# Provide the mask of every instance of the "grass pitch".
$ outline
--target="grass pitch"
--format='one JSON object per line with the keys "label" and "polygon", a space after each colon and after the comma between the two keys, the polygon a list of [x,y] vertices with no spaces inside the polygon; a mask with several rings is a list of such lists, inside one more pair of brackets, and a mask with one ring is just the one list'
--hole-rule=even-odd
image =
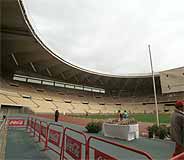
{"label": "grass pitch", "polygon": [[[137,114],[129,114],[129,117],[135,118],[137,121],[141,122],[145,122],[156,123],[156,115],[154,114],[145,114],[139,113]],[[79,117],[84,118],[97,119],[106,119],[117,118],[117,115],[115,114],[101,115],[103,114],[95,114],[91,115],[87,115],[89,116],[81,115],[76,116]],[[170,123],[171,115],[172,114],[159,114],[159,117],[160,123]]]}

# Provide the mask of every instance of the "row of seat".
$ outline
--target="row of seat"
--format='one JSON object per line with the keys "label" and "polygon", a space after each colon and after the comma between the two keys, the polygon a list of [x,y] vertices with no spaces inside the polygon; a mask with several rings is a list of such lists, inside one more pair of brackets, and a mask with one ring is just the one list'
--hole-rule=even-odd
{"label": "row of seat", "polygon": [[[110,96],[99,94],[95,94],[87,92],[81,91],[76,91],[68,89],[61,89],[33,84],[13,82],[11,81],[3,80],[0,91],[0,103],[6,105],[16,105],[28,107],[31,110],[36,113],[47,113],[54,112],[57,108],[61,112],[65,114],[77,114],[96,113],[114,113],[118,110],[126,110],[132,113],[153,113],[155,109],[154,104],[147,105],[143,105],[142,102],[154,102],[154,98],[146,96],[144,97],[130,97],[122,98],[118,97],[114,98]],[[163,111],[169,108],[163,105],[163,104],[159,104],[159,108],[160,112],[165,112]],[[170,112],[175,107],[169,107]],[[172,96],[171,98],[176,99],[176,96]],[[168,96],[163,96],[164,100]],[[158,98],[162,100],[161,96]]]}
{"label": "row of seat", "polygon": [[[47,101],[43,99],[41,99],[31,98],[31,99],[19,97],[14,95],[8,95],[0,93],[0,103],[4,105],[14,105],[23,106],[28,108],[34,112],[37,113],[47,113],[54,112],[57,108],[61,113],[66,114],[77,114],[96,113],[115,113],[119,110],[126,110],[131,113],[153,113],[154,111],[154,106],[153,104],[147,105],[137,104],[131,103],[127,103],[123,106],[119,105],[107,105],[91,104],[73,103],[75,102],[70,103],[66,103],[62,101]],[[159,105],[159,108],[160,112],[164,112],[165,108],[165,106],[163,105]],[[174,107],[170,107],[170,110],[173,110]]]}

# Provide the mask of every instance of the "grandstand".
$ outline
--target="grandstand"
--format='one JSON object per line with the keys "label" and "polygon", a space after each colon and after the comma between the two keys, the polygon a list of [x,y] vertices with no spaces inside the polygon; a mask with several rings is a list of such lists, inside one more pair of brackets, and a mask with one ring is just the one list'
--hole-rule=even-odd
{"label": "grandstand", "polygon": [[[71,92],[69,94],[65,89],[52,86],[45,86],[32,84],[28,84],[24,82],[5,80],[5,78],[2,82],[2,86],[0,91],[1,105],[5,106],[10,105],[21,106],[26,108],[33,113],[53,113],[57,109],[64,114],[86,114],[86,112],[93,114],[97,113],[101,114],[108,113],[114,113],[118,110],[126,110],[131,113],[154,113],[154,104],[153,97],[146,96],[132,97],[119,97],[113,98],[113,97],[98,93],[89,93],[86,91],[77,91],[73,89],[67,89]],[[174,106],[166,106],[173,103],[178,99],[182,99],[184,95],[182,91],[181,93],[176,93],[172,96],[164,95],[158,97],[159,107],[159,111],[162,113],[166,107],[170,109],[169,111],[171,112]]]}
{"label": "grandstand", "polygon": [[[57,110],[64,115],[108,114],[113,114],[120,110],[127,110],[130,114],[139,113],[155,113],[155,109],[151,74],[140,74],[121,76],[109,75],[90,71],[71,64],[65,61],[62,57],[58,57],[54,52],[43,43],[34,30],[30,22],[28,13],[27,13],[22,0],[0,0],[0,5],[2,6],[1,23],[1,37],[2,51],[0,65],[1,65],[0,76],[0,105],[1,103],[0,113],[10,115],[20,114],[24,113],[33,115],[40,114],[44,115],[53,114]],[[173,111],[175,102],[179,99],[184,100],[184,67],[169,70],[155,74],[156,88],[157,92],[159,113],[170,113]],[[79,129],[83,132],[83,127]],[[48,124],[51,120],[47,120]]]}

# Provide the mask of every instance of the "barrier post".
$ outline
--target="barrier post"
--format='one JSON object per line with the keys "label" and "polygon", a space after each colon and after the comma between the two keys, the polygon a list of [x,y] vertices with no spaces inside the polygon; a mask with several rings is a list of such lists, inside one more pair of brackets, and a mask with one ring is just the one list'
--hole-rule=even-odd
{"label": "barrier post", "polygon": [[28,133],[31,132],[31,123],[32,117],[30,116],[28,116],[27,121],[27,128],[26,129]]}
{"label": "barrier post", "polygon": [[86,148],[86,160],[89,160],[89,141],[87,141]]}
{"label": "barrier post", "polygon": [[60,160],[62,159],[63,160],[64,154],[64,144],[65,136],[66,128],[64,128],[62,140],[62,145],[60,153],[61,155],[60,156]]}
{"label": "barrier post", "polygon": [[41,131],[42,127],[41,124],[41,120],[40,123],[39,134],[38,141],[41,142]]}
{"label": "barrier post", "polygon": [[[47,132],[47,125],[48,126],[47,122],[43,121],[40,121],[40,135],[39,140],[40,142],[43,141],[45,145],[46,138],[47,134],[46,136]],[[44,136],[43,128],[45,128],[46,128],[46,132]],[[46,126],[44,127],[45,126],[41,124],[44,124],[45,122]],[[43,138],[42,140],[42,135],[44,139],[45,137],[45,142],[44,140]]]}
{"label": "barrier post", "polygon": [[33,117],[31,117],[30,122],[30,133],[34,131],[31,130],[34,128],[32,123],[33,121]]}
{"label": "barrier post", "polygon": [[37,119],[35,117],[34,125],[34,129],[33,127],[34,132],[33,133],[33,137],[35,137],[35,133],[36,121]]}
{"label": "barrier post", "polygon": [[26,129],[28,132],[29,122],[29,117],[28,115],[27,122]]}
{"label": "barrier post", "polygon": [[35,119],[34,132],[34,138],[35,136],[38,137],[38,142],[40,137],[41,131],[41,123],[40,119]]}
{"label": "barrier post", "polygon": [[48,142],[48,135],[49,125],[47,125],[46,134],[46,138],[44,150],[47,150]]}

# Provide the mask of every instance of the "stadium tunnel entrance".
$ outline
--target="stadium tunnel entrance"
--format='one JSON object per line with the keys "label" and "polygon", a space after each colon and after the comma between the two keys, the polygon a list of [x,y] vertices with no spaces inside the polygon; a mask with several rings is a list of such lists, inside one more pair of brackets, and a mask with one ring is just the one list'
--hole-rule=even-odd
{"label": "stadium tunnel entrance", "polygon": [[22,106],[18,105],[13,105],[1,104],[0,111],[1,115],[2,114],[10,115],[13,114],[28,113],[28,111],[27,107]]}

